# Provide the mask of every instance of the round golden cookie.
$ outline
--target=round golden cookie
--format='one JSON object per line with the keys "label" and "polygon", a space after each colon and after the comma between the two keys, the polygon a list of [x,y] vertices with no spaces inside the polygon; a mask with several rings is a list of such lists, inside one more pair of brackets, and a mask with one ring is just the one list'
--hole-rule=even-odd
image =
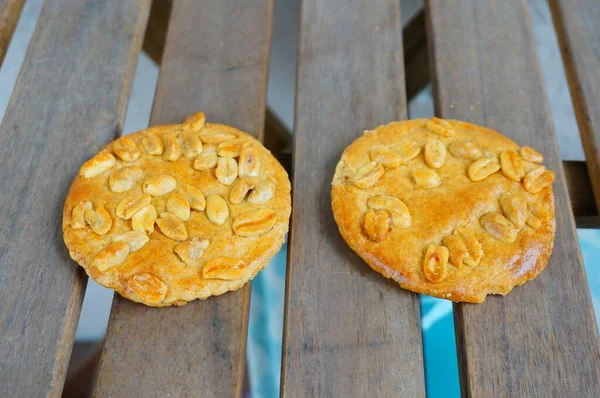
{"label": "round golden cookie", "polygon": [[69,191],[64,204],[63,223],[64,239],[72,258],[79,263],[94,280],[130,299],[151,306],[183,305],[192,300],[205,298],[238,289],[254,277],[280,248],[287,233],[291,209],[290,184],[286,171],[261,143],[244,132],[229,126],[207,123],[203,113],[198,113],[179,125],[156,126],[113,141],[82,166]]}
{"label": "round golden cookie", "polygon": [[542,166],[543,156],[531,148],[519,146],[506,137],[490,129],[458,121],[433,118],[390,123],[367,132],[346,148],[336,169],[332,184],[332,203],[333,213],[341,234],[350,247],[378,272],[396,281],[405,289],[455,301],[482,303],[487,294],[507,294],[512,288],[532,279],[545,268],[552,250],[555,227],[555,211],[551,184],[555,175]]}

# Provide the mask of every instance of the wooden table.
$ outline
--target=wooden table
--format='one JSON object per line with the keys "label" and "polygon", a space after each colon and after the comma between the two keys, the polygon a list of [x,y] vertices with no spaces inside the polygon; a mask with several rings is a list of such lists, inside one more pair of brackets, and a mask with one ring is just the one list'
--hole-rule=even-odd
{"label": "wooden table", "polygon": [[[293,162],[293,213],[290,236],[282,373],[282,395],[290,397],[317,396],[425,396],[424,369],[418,297],[371,271],[341,240],[330,212],[329,185],[339,153],[365,129],[407,117],[407,99],[432,79],[437,115],[487,125],[545,153],[548,166],[556,172],[557,237],[549,266],[536,280],[504,297],[489,297],[483,305],[454,305],[461,386],[464,396],[600,396],[600,348],[592,304],[574,226],[598,226],[600,203],[600,106],[600,7],[596,0],[550,0],[588,163],[560,161],[525,0],[428,0],[423,11],[402,31],[399,0],[304,0],[301,15]],[[83,272],[70,258],[62,241],[61,210],[68,186],[83,161],[120,134],[137,58],[142,47],[161,64],[151,124],[178,122],[198,109],[207,112],[211,120],[235,125],[268,142],[282,142],[271,127],[263,134],[273,0],[178,0],[174,2],[141,0],[46,0],[0,131],[0,397],[60,396],[63,386],[86,283]],[[250,285],[238,291],[180,308],[153,309],[115,297],[94,390],[95,396],[242,396]],[[24,0],[0,0],[0,64]]]}

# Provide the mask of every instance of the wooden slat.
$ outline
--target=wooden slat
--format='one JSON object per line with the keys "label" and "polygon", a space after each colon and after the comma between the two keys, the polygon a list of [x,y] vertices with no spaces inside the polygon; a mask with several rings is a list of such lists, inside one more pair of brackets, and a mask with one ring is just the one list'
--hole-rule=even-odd
{"label": "wooden slat", "polygon": [[483,305],[455,305],[455,324],[463,395],[479,397],[496,396],[600,396],[600,355],[596,325],[590,295],[576,235],[562,167],[536,52],[528,8],[525,0],[491,0],[483,2],[468,0],[429,0],[426,7],[433,73],[436,114],[448,118],[456,118],[492,127],[512,138],[522,145],[531,145],[545,154],[545,164],[556,173],[557,180],[555,184],[557,228],[553,254],[546,270],[535,280],[515,289],[506,297],[488,297]]}
{"label": "wooden slat", "polygon": [[0,66],[1,66],[15,29],[24,4],[26,0],[0,0]]}
{"label": "wooden slat", "polygon": [[295,133],[293,218],[291,228],[289,261],[287,279],[282,392],[286,397],[424,396],[424,377],[418,296],[400,289],[397,284],[375,273],[345,244],[338,231],[331,212],[330,185],[336,164],[344,148],[369,128],[406,117],[406,101],[403,66],[403,51],[399,4],[397,0],[361,1],[304,0],[301,17]]}
{"label": "wooden slat", "polygon": [[[240,396],[242,392],[250,286],[246,286],[240,290],[203,301],[195,301],[183,307],[156,309],[133,303],[118,296],[114,300],[95,392],[97,396],[188,396],[223,397]],[[188,115],[200,110],[205,111],[209,121],[231,124],[261,138],[264,124],[267,72],[272,6],[271,0],[206,1],[181,0],[174,1],[151,120],[151,125],[180,122]]]}
{"label": "wooden slat", "polygon": [[600,2],[596,0],[550,0],[550,5],[564,62],[569,85],[588,167],[598,211],[600,212],[600,67]]}
{"label": "wooden slat", "polygon": [[135,0],[123,1],[83,1],[51,0],[46,2],[0,130],[0,219],[4,220],[0,229],[0,397],[57,396],[61,393],[81,305],[85,283],[83,273],[70,258],[62,238],[62,205],[69,186],[81,164],[119,133],[148,13],[149,2]]}

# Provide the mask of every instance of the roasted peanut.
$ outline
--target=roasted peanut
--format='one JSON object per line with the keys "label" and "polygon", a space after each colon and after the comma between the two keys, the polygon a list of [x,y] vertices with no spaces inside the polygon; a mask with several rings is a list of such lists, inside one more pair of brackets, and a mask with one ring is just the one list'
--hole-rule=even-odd
{"label": "roasted peanut", "polygon": [[207,279],[235,280],[241,278],[246,268],[246,265],[243,260],[229,257],[219,257],[207,261],[202,270],[203,277]]}
{"label": "roasted peanut", "polygon": [[195,132],[198,132],[204,128],[206,119],[204,112],[199,112],[185,119],[182,125],[183,129],[187,130],[191,130]]}
{"label": "roasted peanut", "polygon": [[423,264],[423,270],[426,279],[434,283],[442,281],[446,276],[447,268],[447,264],[449,256],[449,252],[446,247],[433,244],[428,246]]}
{"label": "roasted peanut", "polygon": [[72,209],[71,226],[74,229],[80,229],[85,228],[86,222],[84,217],[85,211],[92,208],[92,203],[89,201],[81,201]]}
{"label": "roasted peanut", "polygon": [[111,229],[112,225],[112,219],[110,215],[103,205],[99,205],[101,206],[97,206],[95,210],[90,208],[85,210],[84,215],[85,220],[90,227],[96,234],[100,235],[104,235]]}
{"label": "roasted peanut", "polygon": [[167,194],[173,191],[177,187],[177,182],[174,177],[167,175],[161,175],[146,179],[143,184],[142,188],[144,193],[153,196],[162,196]]}
{"label": "roasted peanut", "polygon": [[527,218],[526,224],[530,227],[534,229],[539,229],[542,225],[542,223],[540,219],[532,215],[528,215],[530,216]]}
{"label": "roasted peanut", "polygon": [[526,222],[529,226],[535,229],[539,229],[543,224],[547,223],[550,219],[550,214],[542,205],[535,203],[530,203],[528,206],[528,213],[529,215]]}
{"label": "roasted peanut", "polygon": [[222,225],[229,217],[230,212],[228,206],[226,202],[221,196],[217,195],[211,195],[206,198],[206,214],[209,220],[214,223],[218,225]]}
{"label": "roasted peanut", "polygon": [[452,125],[447,121],[436,117],[432,117],[431,119],[427,121],[426,126],[428,130],[442,136],[446,137],[450,137],[455,135],[456,133]]}
{"label": "roasted peanut", "polygon": [[175,240],[182,241],[186,240],[188,236],[187,231],[183,222],[178,217],[171,213],[167,212],[160,213],[160,218],[157,219],[156,222],[162,233],[169,238]]}
{"label": "roasted peanut", "polygon": [[496,239],[504,243],[513,243],[517,237],[517,231],[511,222],[502,215],[498,213],[489,213],[481,217],[480,221],[483,228],[487,233]]}
{"label": "roasted peanut", "polygon": [[534,169],[524,176],[523,185],[526,190],[531,193],[537,193],[553,183],[555,179],[554,173],[548,170],[542,166]]}
{"label": "roasted peanut", "polygon": [[238,175],[238,165],[235,159],[231,158],[219,158],[215,172],[215,176],[220,183],[226,185],[230,185],[234,182]]}
{"label": "roasted peanut", "polygon": [[193,210],[204,211],[206,206],[206,201],[204,196],[202,192],[197,188],[191,185],[184,186],[184,192],[187,196],[190,206]]}
{"label": "roasted peanut", "polygon": [[378,147],[370,150],[370,156],[371,160],[380,164],[387,168],[396,168],[405,161],[403,159],[398,153],[393,151],[386,147]]}
{"label": "roasted peanut", "polygon": [[452,155],[460,159],[475,160],[481,157],[481,152],[479,148],[471,142],[460,140],[456,140],[449,144],[448,149]]}
{"label": "roasted peanut", "polygon": [[125,198],[120,201],[117,206],[115,211],[117,216],[122,219],[128,220],[138,211],[147,205],[149,205],[151,201],[151,197],[148,195],[133,195]]}
{"label": "roasted peanut", "polygon": [[148,132],[142,139],[141,143],[146,152],[151,155],[162,155],[164,148],[162,140],[156,134],[152,132]]}
{"label": "roasted peanut", "polygon": [[525,146],[520,149],[520,153],[522,158],[527,161],[535,163],[539,163],[543,162],[544,158],[542,154],[530,147]]}
{"label": "roasted peanut", "polygon": [[524,169],[523,160],[519,154],[515,151],[511,150],[507,150],[500,154],[500,161],[502,173],[511,180],[515,181],[520,182],[523,177],[525,173]]}
{"label": "roasted peanut", "polygon": [[268,181],[261,181],[249,194],[247,198],[248,203],[253,204],[261,204],[269,202],[273,198],[275,194],[276,189],[274,184]]}
{"label": "roasted peanut", "polygon": [[520,229],[524,226],[529,214],[527,206],[527,201],[522,195],[518,194],[503,193],[500,197],[500,200],[499,200],[502,211],[509,221],[511,221],[515,228]]}
{"label": "roasted peanut", "polygon": [[238,139],[234,139],[222,142],[223,143],[218,144],[217,148],[217,152],[219,156],[224,157],[230,157],[234,158],[240,156],[242,149],[251,144],[248,139],[240,138]]}
{"label": "roasted peanut", "polygon": [[201,171],[211,169],[217,165],[218,159],[216,149],[212,147],[205,147],[202,153],[195,158],[193,169]]}
{"label": "roasted peanut", "polygon": [[130,137],[123,137],[113,142],[113,152],[122,160],[126,162],[132,162],[138,159],[141,153],[140,149]]}
{"label": "roasted peanut", "polygon": [[365,215],[363,223],[363,227],[368,237],[375,242],[380,242],[386,239],[392,231],[391,221],[389,212],[385,210],[379,210],[369,209]]}
{"label": "roasted peanut", "polygon": [[500,169],[500,164],[496,158],[486,157],[485,156],[480,158],[471,164],[468,169],[468,174],[470,179],[475,182],[480,181],[485,179]]}
{"label": "roasted peanut", "polygon": [[379,210],[387,210],[390,214],[393,225],[400,228],[408,228],[411,224],[411,216],[407,206],[402,200],[391,196],[379,195],[380,196],[375,196],[368,199],[367,204],[370,209]]}
{"label": "roasted peanut", "polygon": [[153,202],[153,206],[154,206],[157,212],[157,214],[162,214],[160,213],[166,212],[166,204],[167,198],[163,196],[164,197],[160,197],[154,198]]}
{"label": "roasted peanut", "polygon": [[200,237],[196,237],[192,239],[178,244],[174,247],[174,251],[183,262],[189,265],[193,265],[199,260],[209,244],[209,241],[205,239],[201,239]]}
{"label": "roasted peanut", "polygon": [[454,230],[454,235],[461,239],[465,244],[467,248],[468,252],[468,256],[464,257],[463,262],[464,264],[472,266],[477,266],[480,262],[483,257],[483,250],[481,244],[473,232],[473,231],[465,227],[459,227]]}
{"label": "roasted peanut", "polygon": [[413,171],[413,178],[414,182],[417,187],[426,188],[432,188],[441,185],[441,180],[438,174],[434,170],[428,169],[417,169]]}
{"label": "roasted peanut", "polygon": [[135,252],[141,248],[149,241],[149,237],[143,232],[137,231],[130,231],[120,235],[113,238],[113,241],[118,242],[123,242],[127,243],[130,247],[130,252]]}
{"label": "roasted peanut", "polygon": [[157,209],[152,205],[150,204],[145,206],[135,213],[132,217],[132,230],[142,232],[150,234],[154,232],[154,224],[157,218]]}
{"label": "roasted peanut", "polygon": [[190,211],[191,209],[190,204],[186,198],[181,194],[176,192],[176,193],[171,194],[167,201],[166,206],[166,210],[171,213],[175,215],[183,221],[189,220],[190,216]]}
{"label": "roasted peanut", "polygon": [[85,178],[91,178],[111,169],[116,163],[116,158],[112,154],[108,153],[100,153],[89,160],[82,165],[80,169],[79,174]]}
{"label": "roasted peanut", "polygon": [[128,282],[128,287],[134,291],[143,302],[148,302],[154,304],[159,303],[164,300],[168,289],[167,285],[162,280],[155,276],[148,273],[138,273],[131,277]]}
{"label": "roasted peanut", "polygon": [[449,254],[449,262],[458,268],[462,267],[464,259],[469,256],[468,250],[465,244],[465,242],[456,235],[447,235],[443,240],[443,244],[448,248]]}
{"label": "roasted peanut", "polygon": [[255,147],[247,146],[241,150],[239,160],[239,173],[240,177],[254,177],[259,176],[260,170],[261,162],[258,151]]}
{"label": "roasted peanut", "polygon": [[129,167],[125,167],[118,169],[114,170],[111,174],[109,178],[109,184],[111,191],[117,193],[124,192],[133,188],[137,182],[143,177],[143,172],[141,168],[137,166],[133,166]]}
{"label": "roasted peanut", "polygon": [[406,141],[401,143],[394,146],[393,148],[400,156],[403,164],[414,158],[420,153],[421,149],[417,142],[413,141]]}
{"label": "roasted peanut", "polygon": [[234,219],[232,226],[233,230],[238,236],[247,237],[263,235],[272,229],[276,222],[278,217],[275,211],[268,209],[259,210],[241,214]]}
{"label": "roasted peanut", "polygon": [[359,168],[353,179],[354,185],[361,189],[366,189],[376,184],[383,175],[384,175],[385,171],[384,167],[376,162],[372,161]]}
{"label": "roasted peanut", "polygon": [[105,271],[112,267],[116,266],[124,261],[128,255],[130,250],[130,246],[124,242],[113,242],[107,247],[101,251],[94,257],[93,262],[93,266],[101,271]]}
{"label": "roasted peanut", "polygon": [[169,135],[165,137],[165,147],[164,154],[165,158],[169,161],[176,161],[180,158],[182,151],[181,146],[179,140],[176,136]]}
{"label": "roasted peanut", "polygon": [[246,197],[249,204],[262,204],[271,200],[275,193],[275,185],[268,181],[261,181],[256,178],[244,178],[236,181],[231,189],[229,199],[232,204],[240,204]]}
{"label": "roasted peanut", "polygon": [[207,144],[216,144],[236,138],[236,136],[232,134],[228,133],[223,133],[212,127],[207,126],[201,131],[200,136],[201,140]]}
{"label": "roasted peanut", "polygon": [[529,209],[530,214],[538,218],[544,223],[548,222],[550,220],[551,216],[548,210],[540,204],[538,203],[529,203],[528,207]]}
{"label": "roasted peanut", "polygon": [[182,134],[183,144],[182,149],[184,156],[188,158],[192,158],[200,154],[203,150],[203,146],[202,142],[199,137],[195,132],[191,131],[187,131]]}
{"label": "roasted peanut", "polygon": [[256,183],[255,179],[249,178],[241,178],[236,181],[233,185],[229,197],[229,201],[233,204],[237,204],[241,203],[250,191],[256,187]]}
{"label": "roasted peanut", "polygon": [[424,157],[427,164],[428,165],[433,168],[440,168],[444,164],[446,156],[446,148],[440,141],[436,140],[429,140],[426,144],[424,148]]}

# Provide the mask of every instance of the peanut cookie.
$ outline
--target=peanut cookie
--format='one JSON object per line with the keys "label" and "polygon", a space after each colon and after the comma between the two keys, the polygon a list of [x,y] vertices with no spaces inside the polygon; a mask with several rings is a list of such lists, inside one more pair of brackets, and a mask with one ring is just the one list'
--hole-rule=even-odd
{"label": "peanut cookie", "polygon": [[390,123],[367,132],[346,148],[337,166],[332,183],[332,203],[333,213],[341,234],[350,247],[378,272],[396,281],[405,289],[455,301],[480,303],[489,294],[506,295],[511,289],[536,277],[545,267],[551,254],[555,229],[555,212],[552,187],[555,175],[540,164],[544,157],[532,148],[519,146],[496,131],[460,121],[434,118]]}
{"label": "peanut cookie", "polygon": [[82,166],[69,191],[64,204],[63,221],[64,239],[72,258],[80,264],[91,278],[130,299],[151,306],[183,305],[192,300],[205,298],[238,289],[254,277],[280,248],[287,233],[291,209],[290,184],[287,174],[280,164],[260,142],[240,130],[225,125],[206,123],[204,113],[198,113],[178,125],[156,126],[113,141]]}

